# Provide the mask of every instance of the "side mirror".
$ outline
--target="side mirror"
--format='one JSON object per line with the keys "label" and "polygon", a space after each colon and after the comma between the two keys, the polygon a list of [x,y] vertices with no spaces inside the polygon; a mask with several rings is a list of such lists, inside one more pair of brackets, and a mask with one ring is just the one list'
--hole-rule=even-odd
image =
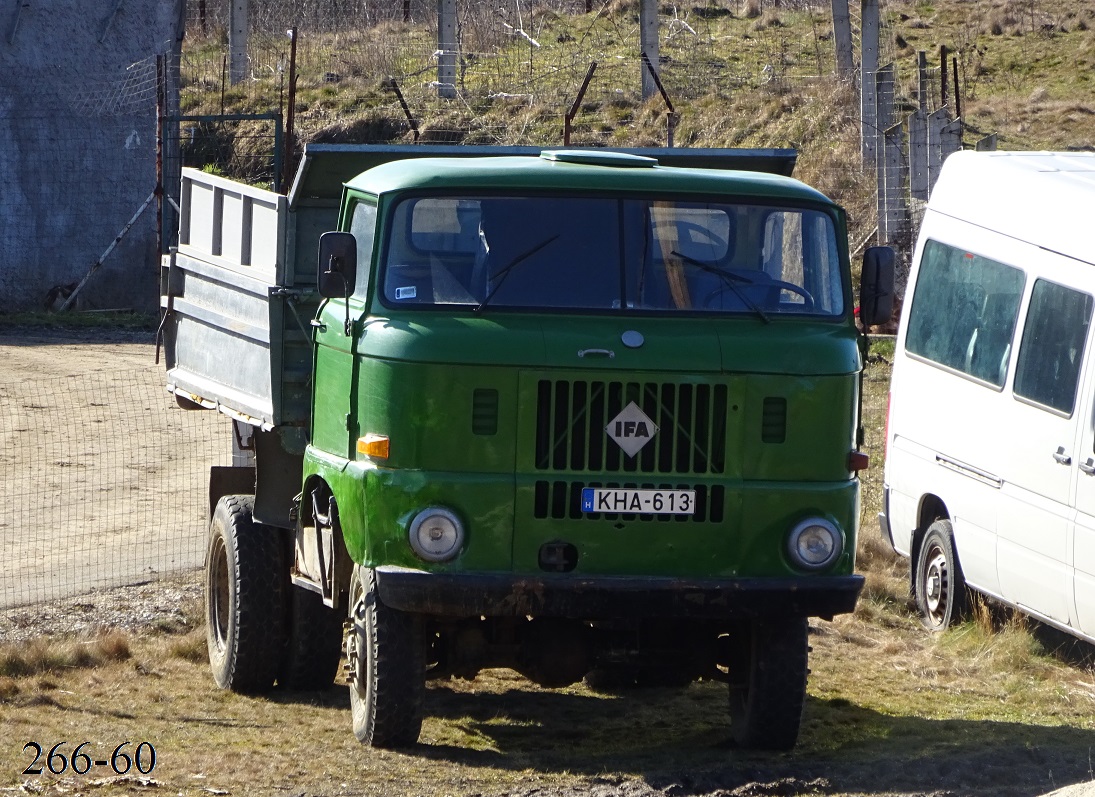
{"label": "side mirror", "polygon": [[320,235],[317,277],[317,286],[322,297],[329,298],[345,298],[350,296],[355,289],[357,265],[357,244],[354,236],[347,232],[327,232]]}
{"label": "side mirror", "polygon": [[883,324],[891,320],[893,314],[896,256],[892,247],[869,247],[864,253],[860,285],[860,319],[864,326]]}

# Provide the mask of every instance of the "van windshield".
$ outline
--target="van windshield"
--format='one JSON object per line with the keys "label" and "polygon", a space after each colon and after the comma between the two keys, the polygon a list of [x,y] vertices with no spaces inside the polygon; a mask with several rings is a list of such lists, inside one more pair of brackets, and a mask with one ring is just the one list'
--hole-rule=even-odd
{"label": "van windshield", "polygon": [[843,315],[844,287],[834,225],[829,215],[812,209],[718,202],[554,196],[456,196],[407,198],[396,206],[382,265],[381,283],[383,302],[390,307],[465,305],[478,310],[501,308],[756,314],[766,319],[779,314]]}

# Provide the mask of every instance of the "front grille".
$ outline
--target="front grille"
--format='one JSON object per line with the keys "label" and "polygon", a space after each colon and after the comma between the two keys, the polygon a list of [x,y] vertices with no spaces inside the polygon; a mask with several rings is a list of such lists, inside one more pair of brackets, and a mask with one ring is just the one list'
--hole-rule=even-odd
{"label": "front grille", "polygon": [[[540,380],[537,385],[536,468],[542,471],[571,471],[716,475],[724,473],[726,462],[727,387],[716,385],[663,382],[627,382]],[[605,427],[633,400],[659,428],[658,434],[634,457],[628,457],[605,432]]]}
{"label": "front grille", "polygon": [[[701,522],[720,523],[725,515],[725,488],[721,486],[639,483],[609,483],[554,481],[540,480],[535,483],[534,514],[535,519],[570,519],[643,521],[668,523]],[[684,515],[617,513],[582,513],[581,508],[581,494],[584,487],[655,489],[694,489],[696,493],[695,514]]]}

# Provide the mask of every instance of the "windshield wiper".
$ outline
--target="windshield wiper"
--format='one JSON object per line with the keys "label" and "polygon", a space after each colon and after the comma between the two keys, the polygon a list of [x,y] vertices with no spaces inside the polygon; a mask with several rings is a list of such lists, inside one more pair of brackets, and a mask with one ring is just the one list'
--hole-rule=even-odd
{"label": "windshield wiper", "polygon": [[556,234],[516,257],[509,263],[490,276],[490,282],[498,281],[479,304],[472,309],[477,313],[483,310],[500,288],[511,270],[525,261],[560,237],[560,234]]}
{"label": "windshield wiper", "polygon": [[754,284],[754,281],[746,277],[733,273],[683,254],[673,249],[671,254],[680,258],[683,262],[696,267],[706,272],[719,276],[724,282],[741,300],[746,306],[760,317],[764,323],[772,323],[770,318],[736,283]]}

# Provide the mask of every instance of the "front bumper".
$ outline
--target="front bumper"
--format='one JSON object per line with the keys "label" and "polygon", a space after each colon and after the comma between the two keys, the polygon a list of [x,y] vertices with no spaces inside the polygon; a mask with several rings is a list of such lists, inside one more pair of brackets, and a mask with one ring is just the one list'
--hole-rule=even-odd
{"label": "front bumper", "polygon": [[698,579],[610,576],[529,576],[509,574],[431,573],[413,569],[383,566],[375,571],[380,600],[391,608],[409,612],[452,617],[496,616],[536,616],[596,620],[620,618],[683,617],[696,619],[751,618],[774,616],[814,616],[830,619],[833,615],[852,612],[865,579],[860,575],[775,578]]}

